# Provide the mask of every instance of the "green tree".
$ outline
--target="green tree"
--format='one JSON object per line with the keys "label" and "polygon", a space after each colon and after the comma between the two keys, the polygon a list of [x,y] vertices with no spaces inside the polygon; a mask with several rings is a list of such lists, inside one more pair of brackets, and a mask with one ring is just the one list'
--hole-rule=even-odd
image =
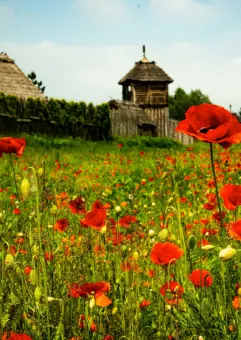
{"label": "green tree", "polygon": [[41,86],[43,85],[42,81],[39,81],[38,83],[36,74],[33,70],[29,75],[28,73],[28,77],[37,88],[38,88],[43,94],[46,88],[45,86]]}
{"label": "green tree", "polygon": [[211,102],[208,96],[202,93],[200,89],[193,90],[188,94],[181,88],[177,88],[174,94],[175,95],[169,95],[169,110],[170,118],[178,120],[182,120],[185,119],[185,113],[191,106],[198,105],[205,103],[211,103]]}

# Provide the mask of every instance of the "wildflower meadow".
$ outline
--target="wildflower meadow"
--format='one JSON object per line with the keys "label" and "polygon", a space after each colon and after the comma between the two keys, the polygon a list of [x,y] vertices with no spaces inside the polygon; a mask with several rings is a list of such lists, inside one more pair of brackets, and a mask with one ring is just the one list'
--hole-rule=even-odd
{"label": "wildflower meadow", "polygon": [[89,142],[64,140],[55,145],[50,143],[48,138],[25,136],[0,138],[0,338],[4,340],[63,340],[142,340],[149,339],[222,340],[241,339],[241,223],[239,207],[241,201],[241,125],[234,116],[221,107],[209,104],[202,104],[187,111],[185,120],[178,125],[176,130],[194,137],[197,141],[191,146],[174,145],[167,148],[128,145],[128,140],[120,142]]}

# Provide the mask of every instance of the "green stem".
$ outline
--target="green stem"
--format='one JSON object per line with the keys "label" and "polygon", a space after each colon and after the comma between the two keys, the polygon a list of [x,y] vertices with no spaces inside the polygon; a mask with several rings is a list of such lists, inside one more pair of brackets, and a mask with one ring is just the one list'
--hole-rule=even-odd
{"label": "green stem", "polygon": [[17,196],[20,202],[20,199],[17,185],[16,176],[12,160],[11,153],[10,154],[10,161],[12,168],[13,171],[15,184]]}
{"label": "green stem", "polygon": [[221,227],[223,226],[223,222],[221,206],[220,201],[218,188],[216,176],[214,164],[213,154],[213,150],[212,143],[210,143],[210,150],[211,162],[213,175],[215,184],[216,192],[216,196],[218,204],[218,206],[220,217]]}
{"label": "green stem", "polygon": [[47,280],[48,282],[46,267],[44,258],[44,254],[42,244],[41,224],[40,217],[40,210],[39,193],[38,182],[37,178],[36,171],[33,167],[29,167],[28,170],[32,170],[33,176],[34,176],[34,180],[36,187],[36,201],[37,221],[37,225],[39,241],[39,245],[40,255],[42,267],[44,286],[44,294],[45,298],[46,308],[47,326],[46,324],[47,332],[47,339],[49,340],[51,339],[50,332],[50,322],[49,317],[50,319],[49,306],[47,300],[48,293]]}

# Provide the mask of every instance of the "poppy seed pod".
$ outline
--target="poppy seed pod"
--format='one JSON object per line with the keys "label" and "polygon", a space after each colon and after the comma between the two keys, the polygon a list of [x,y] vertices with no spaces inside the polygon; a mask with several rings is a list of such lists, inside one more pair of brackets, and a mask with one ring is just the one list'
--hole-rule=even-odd
{"label": "poppy seed pod", "polygon": [[221,261],[225,262],[231,260],[236,254],[237,252],[238,251],[230,246],[229,246],[226,248],[221,250],[219,254],[219,257]]}
{"label": "poppy seed pod", "polygon": [[29,196],[30,190],[30,183],[28,179],[26,178],[24,178],[21,183],[21,192],[23,196],[23,199],[25,199]]}

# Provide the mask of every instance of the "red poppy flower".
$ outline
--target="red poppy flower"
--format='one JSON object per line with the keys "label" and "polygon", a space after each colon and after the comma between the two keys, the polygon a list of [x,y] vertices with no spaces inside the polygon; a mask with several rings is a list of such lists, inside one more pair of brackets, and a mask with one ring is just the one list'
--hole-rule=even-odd
{"label": "red poppy flower", "polygon": [[62,219],[58,219],[54,226],[54,230],[58,230],[60,232],[64,232],[69,225],[68,219],[66,218],[60,218]]}
{"label": "red poppy flower", "polygon": [[202,235],[210,236],[211,235],[215,235],[220,231],[218,230],[212,229],[202,228],[201,231]]}
{"label": "red poppy flower", "polygon": [[81,286],[75,283],[70,285],[69,286],[69,290],[68,295],[69,295],[75,298],[81,297],[86,298],[91,295],[94,296],[96,305],[99,306],[103,307],[107,306],[113,302],[104,294],[102,293],[111,291],[110,290],[110,284],[107,282],[98,282],[96,283],[86,283],[82,285]]}
{"label": "red poppy flower", "polygon": [[103,226],[105,225],[106,219],[106,211],[103,209],[94,209],[86,214],[84,219],[80,220],[80,225],[81,223],[82,227],[90,227],[96,230],[100,231]]}
{"label": "red poppy flower", "polygon": [[11,332],[10,335],[11,336],[7,338],[7,335],[5,338],[6,333],[4,334],[3,339],[10,340],[31,340],[33,339],[29,336],[23,333],[15,333]]}
{"label": "red poppy flower", "polygon": [[240,206],[241,204],[241,185],[225,184],[220,190],[220,196],[223,198],[224,202],[224,206],[229,210],[235,210],[239,204]]}
{"label": "red poppy flower", "polygon": [[184,253],[184,251],[175,244],[167,242],[163,243],[159,242],[160,243],[156,243],[152,249],[150,257],[151,257],[151,261],[155,264],[163,265],[167,265],[175,263]]}
{"label": "red poppy flower", "polygon": [[204,203],[203,208],[207,210],[214,210],[216,208],[217,204],[215,203]]}
{"label": "red poppy flower", "polygon": [[212,277],[210,272],[206,270],[196,269],[188,276],[189,280],[197,287],[208,287],[212,285],[213,281]]}
{"label": "red poppy flower", "polygon": [[52,261],[54,257],[53,253],[49,252],[45,252],[45,256],[44,254],[45,258],[45,260],[48,261]]}
{"label": "red poppy flower", "polygon": [[78,197],[75,199],[70,201],[69,206],[69,208],[73,214],[84,214],[86,213],[85,208],[85,202],[84,198],[80,197]]}
{"label": "red poppy flower", "polygon": [[[214,212],[212,215],[212,219],[217,221],[220,222],[221,221],[220,214],[219,212]],[[222,213],[222,219],[224,219],[226,215],[226,212],[222,212],[221,215]]]}
{"label": "red poppy flower", "polygon": [[233,308],[237,309],[241,309],[241,298],[239,296],[235,296],[232,301],[232,304]]}
{"label": "red poppy flower", "polygon": [[107,335],[102,339],[105,340],[114,340],[114,337],[111,335]]}
{"label": "red poppy flower", "polygon": [[151,301],[149,300],[144,299],[140,304],[139,307],[140,308],[148,307],[151,303]]}
{"label": "red poppy flower", "polygon": [[9,154],[14,153],[19,157],[21,157],[24,151],[26,144],[26,139],[24,138],[19,138],[5,137],[0,139],[0,156],[1,158],[3,153]]}
{"label": "red poppy flower", "polygon": [[227,231],[230,237],[234,238],[233,239],[241,241],[241,220],[239,220],[235,222],[229,224],[227,228]]}
{"label": "red poppy flower", "polygon": [[104,209],[104,207],[102,203],[98,200],[96,201],[92,204],[92,209],[90,210],[99,209]]}
{"label": "red poppy flower", "polygon": [[181,300],[181,296],[182,296],[184,292],[184,288],[178,283],[174,281],[168,281],[170,282],[166,282],[160,289],[160,294],[165,297],[167,303],[170,304],[178,304]]}
{"label": "red poppy flower", "polygon": [[227,148],[233,144],[241,142],[241,125],[235,117],[228,111],[222,107],[217,105],[209,104],[202,104],[197,106],[193,106],[188,109],[186,113],[186,119],[180,122],[177,126],[175,131],[184,133],[197,139],[209,143],[216,143],[220,145],[225,148]]}
{"label": "red poppy flower", "polygon": [[[80,315],[79,322],[79,327],[82,329],[84,329],[86,325],[85,321],[86,319],[85,315]],[[92,321],[90,327],[90,331],[95,332],[97,331],[97,327],[93,320]],[[92,317],[88,316],[88,320],[92,319],[90,318]],[[75,338],[73,339],[75,340]],[[81,340],[81,338],[79,339]]]}
{"label": "red poppy flower", "polygon": [[32,269],[30,266],[28,266],[24,268],[24,271],[26,275],[29,275]]}
{"label": "red poppy flower", "polygon": [[199,248],[203,246],[209,245],[210,243],[208,240],[204,239],[203,238],[200,242],[200,239],[197,243],[197,245]]}
{"label": "red poppy flower", "polygon": [[21,214],[21,210],[19,208],[15,208],[13,211],[14,214],[17,215]]}
{"label": "red poppy flower", "polygon": [[135,223],[137,220],[135,216],[129,215],[130,216],[125,216],[120,219],[119,222],[120,226],[128,228],[130,228],[131,223]]}

